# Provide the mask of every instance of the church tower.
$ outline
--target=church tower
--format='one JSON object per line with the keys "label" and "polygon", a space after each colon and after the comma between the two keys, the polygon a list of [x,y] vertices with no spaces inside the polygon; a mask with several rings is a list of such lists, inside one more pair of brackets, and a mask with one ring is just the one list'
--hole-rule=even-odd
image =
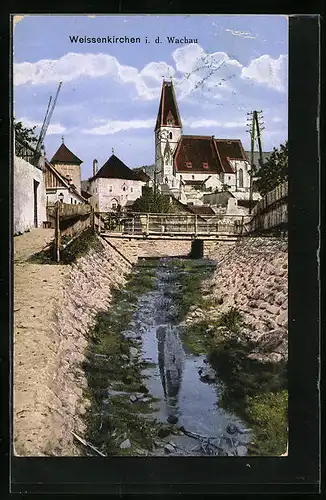
{"label": "church tower", "polygon": [[182,126],[173,85],[172,81],[163,81],[160,103],[155,129],[155,166],[157,174],[157,181],[161,184],[166,184],[171,188],[177,188],[177,181],[173,174],[173,156],[181,136],[182,132]]}

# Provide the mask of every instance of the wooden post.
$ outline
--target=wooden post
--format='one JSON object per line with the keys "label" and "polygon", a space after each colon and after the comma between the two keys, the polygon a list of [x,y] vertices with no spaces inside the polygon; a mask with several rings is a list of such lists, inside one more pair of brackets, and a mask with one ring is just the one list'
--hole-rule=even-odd
{"label": "wooden post", "polygon": [[61,242],[60,221],[60,212],[61,202],[57,200],[55,207],[55,216],[56,214],[55,221],[55,258],[56,262],[60,263],[60,250]]}
{"label": "wooden post", "polygon": [[149,232],[149,214],[146,214],[146,233],[148,236]]}
{"label": "wooden post", "polygon": [[195,235],[197,235],[198,222],[198,218],[196,214],[195,216]]}

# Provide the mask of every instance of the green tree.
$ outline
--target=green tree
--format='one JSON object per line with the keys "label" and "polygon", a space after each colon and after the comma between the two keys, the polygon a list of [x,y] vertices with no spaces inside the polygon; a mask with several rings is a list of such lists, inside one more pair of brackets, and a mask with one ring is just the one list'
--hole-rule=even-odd
{"label": "green tree", "polygon": [[144,186],[142,196],[135,201],[133,205],[133,211],[138,212],[164,213],[171,212],[171,208],[169,196],[161,194],[156,190],[154,191],[151,187]]}
{"label": "green tree", "polygon": [[287,180],[288,176],[288,142],[286,141],[285,143],[280,145],[279,149],[275,148],[269,157],[266,161],[260,168],[256,175],[257,179],[255,182],[255,186],[262,196],[263,195],[272,190],[278,185]]}
{"label": "green tree", "polygon": [[37,143],[38,139],[38,138],[35,133],[36,126],[35,126],[31,128],[24,127],[23,123],[21,121],[17,122],[14,118],[14,125],[15,135],[17,139],[21,142],[35,147]]}

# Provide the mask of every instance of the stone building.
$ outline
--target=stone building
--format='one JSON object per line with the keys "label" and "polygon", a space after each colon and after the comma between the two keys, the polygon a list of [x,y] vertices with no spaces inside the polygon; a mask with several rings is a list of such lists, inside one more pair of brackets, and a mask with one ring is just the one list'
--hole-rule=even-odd
{"label": "stone building", "polygon": [[170,193],[184,202],[190,202],[202,205],[202,195],[208,192],[225,191],[246,193],[246,197],[249,198],[250,182],[250,172],[251,168],[240,140],[236,139],[216,139],[215,136],[183,135],[182,130],[182,123],[179,111],[172,81],[163,81],[161,96],[155,130],[155,167],[157,179],[162,192]]}
{"label": "stone building", "polygon": [[97,160],[94,160],[93,167],[93,176],[87,182],[85,186],[85,191],[92,195],[89,201],[96,211],[104,212],[108,211],[115,210],[119,207],[123,208],[138,198],[142,195],[142,187],[149,181],[139,174],[135,172],[126,165],[116,156],[113,154],[97,172]]}
{"label": "stone building", "polygon": [[45,160],[44,171],[44,175],[46,191],[46,200],[47,204],[53,204],[57,201],[61,201],[67,204],[80,204],[87,203],[86,197],[79,191],[77,189],[70,178],[64,177],[52,164]]}
{"label": "stone building", "polygon": [[64,138],[62,136],[62,143],[52,158],[50,162],[55,168],[64,178],[68,179],[71,183],[76,189],[78,193],[81,193],[81,165],[82,161],[73,153],[68,149],[64,142]]}

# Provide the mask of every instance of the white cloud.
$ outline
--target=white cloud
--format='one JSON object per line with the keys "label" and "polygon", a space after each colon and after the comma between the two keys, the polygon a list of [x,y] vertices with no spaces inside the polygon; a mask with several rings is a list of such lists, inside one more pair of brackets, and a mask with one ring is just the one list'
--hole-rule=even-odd
{"label": "white cloud", "polygon": [[252,60],[248,66],[242,69],[241,77],[250,79],[273,88],[279,91],[285,91],[287,83],[287,55],[280,55],[278,59],[274,59],[266,54],[256,59]]}
{"label": "white cloud", "polygon": [[256,36],[253,36],[250,32],[234,30],[230,29],[226,29],[226,31],[231,32],[231,34],[235,36],[239,36],[243,38],[256,39]]}
{"label": "white cloud", "polygon": [[172,67],[163,62],[152,62],[148,64],[140,71],[136,68],[131,66],[121,65],[115,57],[105,54],[85,54],[69,53],[56,60],[48,60],[44,59],[34,63],[27,62],[16,64],[14,68],[14,84],[17,85],[29,84],[36,85],[62,81],[67,82],[75,80],[81,77],[85,77],[96,78],[105,76],[110,77],[124,83],[130,83],[135,84],[139,96],[144,99],[156,99],[161,87],[162,77],[173,76],[175,71]]}
{"label": "white cloud", "polygon": [[240,75],[242,66],[237,60],[231,58],[224,52],[207,53],[197,44],[191,44],[177,49],[173,52],[172,56],[175,61],[177,71],[184,74],[179,79],[176,86],[181,95],[181,99],[189,95],[196,90],[213,92],[212,97],[214,97],[216,92],[222,90],[230,90],[233,88],[230,84],[231,80]]}
{"label": "white cloud", "polygon": [[[50,124],[47,131],[47,135],[61,134],[65,132],[67,132],[67,130],[65,127],[58,123],[52,123],[54,124]],[[27,118],[24,117],[17,120],[18,121],[22,122],[23,126],[28,128],[32,128],[35,126],[40,130],[42,126],[42,123],[37,121],[31,120]]]}
{"label": "white cloud", "polygon": [[139,70],[135,67],[120,64],[116,58],[107,54],[97,54],[89,53],[83,54],[69,53],[56,60],[44,59],[33,63],[25,62],[16,64],[14,68],[14,85],[38,85],[60,81],[69,82],[82,77],[94,78],[105,77],[110,78],[118,82],[135,86],[137,97],[146,100],[153,100],[159,98],[163,78],[173,77],[178,99],[181,100],[190,96],[195,92],[208,93],[210,98],[220,98],[222,92],[234,92],[241,78],[251,80],[257,84],[266,85],[282,92],[286,89],[287,57],[282,54],[277,60],[266,54],[250,62],[246,68],[241,63],[224,52],[206,53],[199,44],[189,44],[176,49],[172,53],[174,67],[162,61],[158,62],[152,61]]}
{"label": "white cloud", "polygon": [[114,120],[106,121],[107,123],[101,126],[90,129],[85,129],[81,131],[85,134],[98,135],[109,135],[114,134],[118,132],[133,129],[149,128],[153,128],[155,124],[155,119],[153,118],[143,120],[132,120],[126,121]]}
{"label": "white cloud", "polygon": [[189,118],[183,120],[183,125],[187,126],[190,128],[209,128],[213,127],[226,128],[242,128],[246,126],[246,121],[223,121],[223,122],[211,119]]}
{"label": "white cloud", "polygon": [[[123,131],[134,129],[153,129],[155,124],[155,118],[148,118],[150,119],[121,121],[119,120],[109,120],[100,119],[96,121],[100,123],[104,124],[90,129],[81,130],[84,134],[97,135],[111,135]],[[245,121],[218,121],[213,119],[197,118],[184,118],[182,121],[184,127],[188,127],[192,129],[217,127],[222,128],[242,128],[246,125]]]}

